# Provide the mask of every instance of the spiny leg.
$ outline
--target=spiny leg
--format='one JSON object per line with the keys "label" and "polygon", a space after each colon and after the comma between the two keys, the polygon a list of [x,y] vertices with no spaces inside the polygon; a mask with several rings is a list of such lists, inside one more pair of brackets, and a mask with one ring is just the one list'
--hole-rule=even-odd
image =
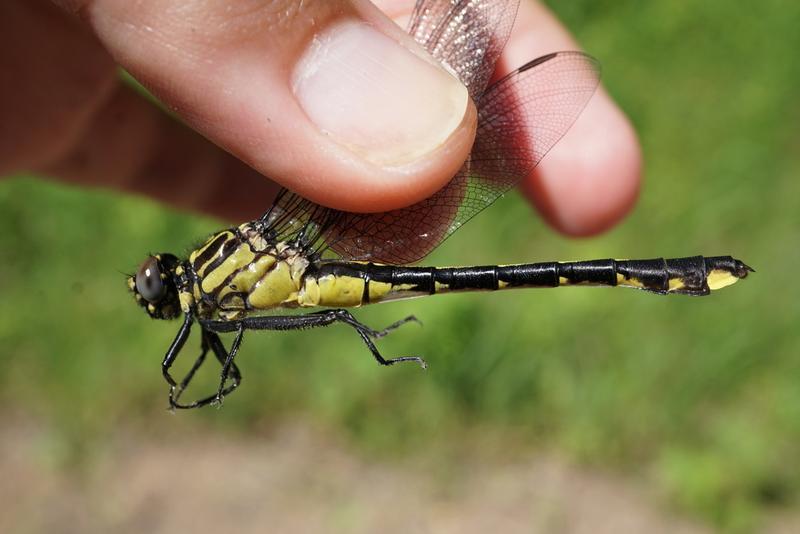
{"label": "spiny leg", "polygon": [[203,330],[201,345],[201,352],[190,369],[178,385],[170,389],[169,396],[170,409],[181,408],[185,406],[179,404],[179,399],[193,378],[197,370],[201,367],[205,360],[209,347],[205,330]]}
{"label": "spiny leg", "polygon": [[424,368],[428,366],[422,358],[415,356],[409,356],[384,359],[372,341],[372,338],[380,338],[392,330],[408,322],[417,320],[412,316],[397,322],[381,331],[376,331],[359,322],[347,311],[343,309],[335,309],[294,316],[267,316],[246,318],[240,321],[204,321],[202,326],[216,332],[230,332],[243,330],[297,330],[322,327],[328,326],[336,322],[341,322],[349,325],[357,331],[375,359],[382,365],[391,365],[395,363],[406,361],[414,361]]}
{"label": "spiny leg", "polygon": [[[170,392],[170,408],[175,409],[188,409],[200,407],[213,403],[236,389],[241,384],[241,373],[233,361],[228,362],[230,354],[225,348],[217,334],[203,328],[201,353],[190,370],[175,390]],[[179,398],[183,393],[197,370],[202,364],[210,347],[223,369],[222,375],[223,379],[219,390],[214,394],[187,404],[179,404]],[[228,387],[223,386],[228,379],[233,381]]]}
{"label": "spiny leg", "polygon": [[[218,352],[217,355],[222,367],[219,387],[214,400],[216,404],[221,405],[224,395],[235,389],[240,381],[241,376],[234,363],[234,359],[240,347],[244,331],[244,327],[240,325],[231,347],[223,361]],[[235,369],[235,375],[237,375],[239,380],[234,379],[234,383],[229,387],[230,391],[226,389],[225,385],[230,376],[232,369]]]}
{"label": "spiny leg", "polygon": [[418,320],[414,315],[410,315],[389,325],[383,329],[378,331],[371,329],[365,325],[359,323],[361,327],[366,328],[369,332],[371,337],[377,339],[384,337],[389,334],[389,333],[410,322],[415,322],[421,326],[422,322]]}
{"label": "spiny leg", "polygon": [[335,315],[335,320],[352,326],[358,333],[378,363],[386,366],[405,361],[413,361],[418,363],[423,369],[427,369],[427,363],[421,357],[415,356],[408,356],[385,359],[380,353],[372,340],[383,337],[393,330],[394,330],[406,323],[413,321],[419,322],[414,316],[410,316],[403,319],[392,324],[380,331],[376,331],[359,322],[348,310],[339,309],[321,313],[330,313]]}
{"label": "spiny leg", "polygon": [[[220,364],[223,368],[230,354],[225,350],[224,346],[216,333],[208,331],[209,338],[216,357]],[[231,358],[230,366],[226,376],[232,380],[232,384],[225,388],[222,392],[223,395],[227,395],[234,390],[241,384],[242,376],[238,367]]]}
{"label": "spiny leg", "polygon": [[183,347],[190,334],[193,321],[191,314],[187,314],[179,331],[169,348],[162,362],[162,375],[170,386],[170,397],[178,385],[171,375],[170,370],[173,364]]}

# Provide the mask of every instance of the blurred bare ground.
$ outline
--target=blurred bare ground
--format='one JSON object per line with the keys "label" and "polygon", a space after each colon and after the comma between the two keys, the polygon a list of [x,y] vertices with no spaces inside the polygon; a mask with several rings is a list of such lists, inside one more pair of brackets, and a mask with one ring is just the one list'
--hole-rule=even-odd
{"label": "blurred bare ground", "polygon": [[264,441],[219,435],[187,437],[174,441],[137,440],[128,436],[110,444],[105,457],[93,459],[90,472],[53,467],[41,445],[47,441],[38,428],[24,424],[7,426],[0,435],[0,531],[80,533],[105,532],[240,532],[464,533],[642,533],[701,534],[709,530],[660,508],[639,483],[613,475],[588,471],[553,456],[533,456],[508,463],[467,459],[458,470],[446,477],[418,465],[368,461],[334,440],[305,426],[283,427]]}

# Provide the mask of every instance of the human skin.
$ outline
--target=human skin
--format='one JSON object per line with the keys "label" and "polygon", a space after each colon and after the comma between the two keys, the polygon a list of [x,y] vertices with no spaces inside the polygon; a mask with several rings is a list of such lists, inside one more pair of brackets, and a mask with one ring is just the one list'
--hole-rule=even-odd
{"label": "human skin", "polygon": [[[406,20],[414,4],[409,0],[340,0],[301,3],[290,0],[233,1],[211,0],[6,0],[0,4],[0,68],[9,82],[0,84],[0,175],[34,172],[73,183],[109,187],[152,197],[175,206],[235,220],[251,219],[263,211],[279,184],[327,206],[356,211],[380,211],[406,206],[432,194],[448,181],[468,154],[475,130],[475,108],[460,89],[392,20]],[[569,235],[591,235],[611,227],[631,209],[640,186],[641,156],[636,135],[622,112],[601,88],[576,123],[520,187],[552,227]],[[544,5],[523,0],[511,38],[498,65],[498,76],[543,53],[579,47]],[[119,78],[120,65],[144,84],[181,120],[176,120]],[[357,106],[346,100],[352,92],[361,90]],[[375,66],[370,53],[390,64]]]}

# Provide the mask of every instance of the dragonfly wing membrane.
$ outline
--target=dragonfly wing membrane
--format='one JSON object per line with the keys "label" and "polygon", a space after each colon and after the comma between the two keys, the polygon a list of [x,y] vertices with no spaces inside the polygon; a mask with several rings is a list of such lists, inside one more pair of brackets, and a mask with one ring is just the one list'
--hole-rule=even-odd
{"label": "dragonfly wing membrane", "polygon": [[580,52],[560,52],[547,55],[530,62],[486,88],[511,30],[518,6],[518,0],[421,0],[416,3],[408,31],[437,59],[449,67],[469,89],[478,109],[478,122],[475,142],[467,161],[447,185],[430,197],[406,208],[371,214],[350,213],[325,208],[287,191],[282,191],[272,208],[262,219],[271,232],[280,239],[297,241],[296,236],[319,252],[327,251],[343,259],[403,265],[415,262],[427,255],[458,228],[531,173],[544,156],[573,124],[596,88],[599,80],[599,66],[593,58]]}
{"label": "dragonfly wing membrane", "polygon": [[566,133],[578,117],[599,84],[600,64],[592,57],[580,52],[569,51],[549,54],[526,64],[489,87],[478,101],[478,126],[475,142],[464,170],[468,184],[466,196],[449,230],[448,235],[530,174],[549,151]]}
{"label": "dragonfly wing membrane", "polygon": [[416,4],[409,24],[408,33],[436,59],[452,71],[468,89],[472,98],[476,100],[480,97],[492,76],[497,61],[510,35],[520,0],[419,0]]}

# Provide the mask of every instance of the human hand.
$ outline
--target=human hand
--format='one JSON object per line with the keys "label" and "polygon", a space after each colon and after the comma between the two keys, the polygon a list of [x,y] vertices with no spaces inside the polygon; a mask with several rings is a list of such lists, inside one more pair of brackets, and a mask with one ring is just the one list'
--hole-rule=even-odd
{"label": "human hand", "polygon": [[[462,87],[427,59],[414,42],[371,4],[362,0],[299,3],[291,0],[255,2],[84,0],[55,0],[62,10],[45,0],[6,0],[0,8],[1,69],[12,83],[2,84],[0,99],[0,174],[32,170],[78,183],[102,185],[145,194],[179,206],[239,220],[262,212],[277,187],[259,172],[321,204],[360,212],[399,208],[431,195],[450,179],[467,156],[475,127],[475,110]],[[637,194],[641,163],[636,136],[622,113],[601,89],[572,128],[521,187],[552,225],[567,234],[586,235],[608,228],[629,210]],[[575,43],[548,11],[538,3],[523,0],[512,35],[498,67],[501,74],[547,52],[576,48]],[[177,122],[119,79],[116,64],[123,66],[171,108],[186,124]],[[391,19],[406,19],[414,3],[409,0],[382,0],[377,3]],[[327,55],[308,55],[312,34],[328,42]],[[370,24],[343,27],[341,14]]]}

